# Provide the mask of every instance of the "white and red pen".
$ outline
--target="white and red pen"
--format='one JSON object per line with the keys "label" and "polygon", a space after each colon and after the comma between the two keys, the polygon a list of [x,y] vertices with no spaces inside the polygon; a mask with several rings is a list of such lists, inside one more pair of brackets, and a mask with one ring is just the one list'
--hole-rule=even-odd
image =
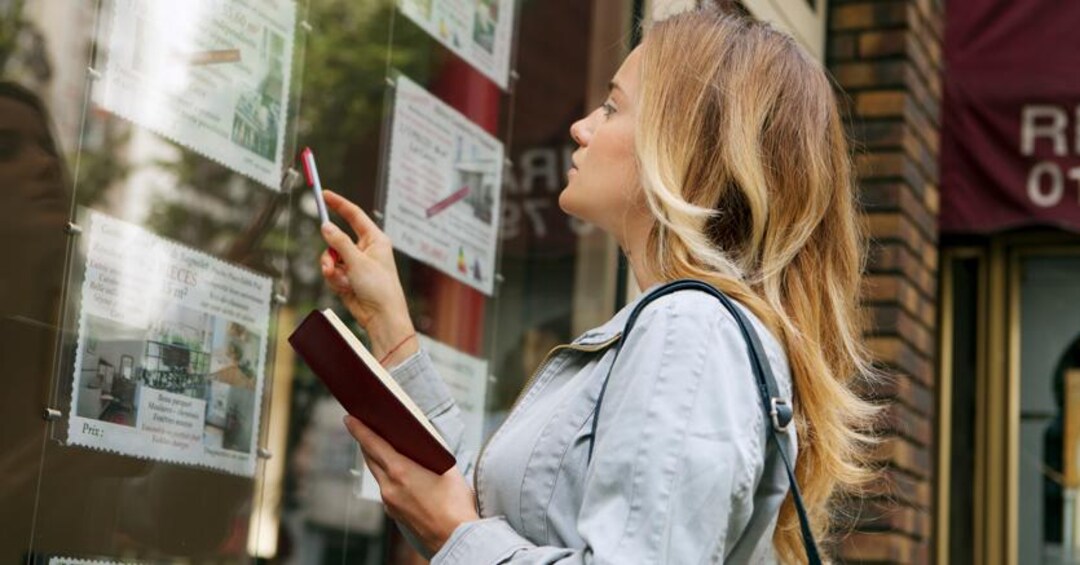
{"label": "white and red pen", "polygon": [[301,154],[301,158],[307,182],[313,188],[320,221],[324,224],[329,222],[328,213],[324,198],[321,184],[313,152],[309,147],[305,147]]}
{"label": "white and red pen", "polygon": [[[316,204],[321,224],[326,224],[330,222],[327,209],[317,168],[313,151],[309,147],[305,147],[301,154],[301,158],[307,182],[312,188],[315,196]],[[331,247],[329,252],[334,261],[339,264],[342,263],[339,253]]]}

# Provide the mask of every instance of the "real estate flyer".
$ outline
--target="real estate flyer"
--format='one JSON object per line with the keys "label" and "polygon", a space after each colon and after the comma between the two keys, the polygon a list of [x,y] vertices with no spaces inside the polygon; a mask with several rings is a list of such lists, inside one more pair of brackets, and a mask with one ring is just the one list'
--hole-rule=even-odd
{"label": "real estate flyer", "polygon": [[273,189],[278,189],[281,177],[294,37],[296,6],[294,0],[186,0],[184,10],[177,10],[172,3],[147,0],[116,0],[103,44],[107,46],[105,67],[94,89],[94,101],[100,106],[222,164]]}
{"label": "real estate flyer", "polygon": [[489,295],[493,294],[496,253],[499,230],[504,147],[500,141],[406,77],[398,76],[390,143],[387,179],[384,229],[398,249]]}
{"label": "real estate flyer", "polygon": [[254,475],[262,393],[264,386],[272,288],[272,280],[154,235],[139,227],[89,210],[85,215],[85,269],[83,277],[68,432],[68,443],[149,459],[205,466],[244,476]]}
{"label": "real estate flyer", "polygon": [[508,86],[509,68],[512,49],[515,0],[399,0],[399,6],[402,13],[449,49],[505,90]]}

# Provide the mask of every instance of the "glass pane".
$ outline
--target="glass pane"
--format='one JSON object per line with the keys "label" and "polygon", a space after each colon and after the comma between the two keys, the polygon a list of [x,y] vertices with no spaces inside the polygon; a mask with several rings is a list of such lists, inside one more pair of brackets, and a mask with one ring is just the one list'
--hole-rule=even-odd
{"label": "glass pane", "polygon": [[[594,21],[599,2],[477,0],[463,19],[435,22],[440,3],[379,1],[327,0],[190,0],[181,4],[136,0],[0,0],[0,171],[9,185],[1,201],[0,368],[8,381],[0,421],[0,563],[47,563],[58,557],[116,562],[246,563],[264,559],[293,564],[419,562],[378,505],[362,495],[358,448],[339,423],[342,410],[283,340],[312,308],[342,307],[321,280],[316,259],[323,250],[313,195],[303,183],[295,156],[305,145],[316,151],[322,182],[369,210],[383,223],[394,221],[391,144],[405,81],[457,116],[461,135],[434,154],[452,159],[445,194],[422,208],[433,225],[443,218],[466,218],[475,229],[438,254],[423,255],[441,241],[421,226],[400,232],[397,260],[414,322],[469,415],[475,444],[491,435],[548,349],[610,315],[615,307],[615,245],[595,229],[570,219],[557,208],[572,150],[568,127],[590,109],[586,93],[605,83],[627,49],[629,18],[618,25]],[[630,1],[602,5],[629,16]]]}
{"label": "glass pane", "polygon": [[1019,559],[1025,563],[1074,563],[1078,554],[1077,489],[1080,485],[1076,454],[1080,436],[1080,350],[1080,256],[1034,256],[1021,261],[1020,301],[1020,362],[1021,396],[1019,515]]}
{"label": "glass pane", "polygon": [[253,507],[257,505],[271,395],[279,297],[285,293],[292,173],[300,69],[293,57],[305,41],[294,0],[273,0],[262,3],[194,1],[179,9],[144,0],[109,0],[72,5],[59,0],[5,2],[0,57],[4,71],[0,113],[10,185],[1,208],[13,218],[3,236],[3,366],[11,394],[5,396],[3,452],[12,454],[1,469],[0,561],[46,563],[61,556],[82,559],[247,562]]}
{"label": "glass pane", "polygon": [[[395,241],[397,262],[415,325],[466,415],[467,432],[478,445],[499,425],[528,377],[552,345],[571,340],[575,301],[588,296],[612,295],[613,277],[581,280],[580,264],[615,267],[611,244],[590,227],[571,221],[557,206],[572,152],[569,125],[585,114],[594,7],[591,2],[556,0],[548,2],[475,2],[475,12],[441,27],[436,21],[449,2],[401,2],[397,11],[388,2],[371,9],[352,2],[313,2],[309,19],[314,29],[307,56],[306,93],[301,139],[316,150],[324,182],[374,214]],[[297,366],[290,435],[293,439],[283,521],[296,549],[292,563],[400,563],[422,562],[393,527],[387,528],[380,505],[364,498],[354,441],[340,428],[341,409],[304,365]],[[309,301],[296,303],[300,313],[315,305],[341,307],[314,278],[308,286],[293,286]],[[298,226],[297,245],[312,260],[323,247],[313,224]],[[626,48],[617,36],[596,56],[608,67]],[[507,48],[515,55],[502,88],[500,56]],[[492,162],[491,139],[501,144],[506,163]],[[473,26],[468,34],[454,28],[466,20]],[[610,316],[615,300],[597,308]],[[431,141],[411,133],[428,131]],[[469,196],[456,198],[464,185]],[[453,228],[438,223],[452,218]]]}
{"label": "glass pane", "polygon": [[975,464],[975,432],[979,377],[977,369],[979,349],[978,345],[981,332],[978,326],[979,298],[982,293],[980,287],[980,259],[954,259],[945,267],[951,269],[952,281],[951,295],[952,310],[943,314],[952,318],[952,342],[945,346],[950,348],[952,357],[950,370],[951,400],[951,419],[946,429],[951,439],[949,458],[949,483],[938,485],[948,490],[949,520],[949,563],[973,563],[975,523],[973,511],[977,470]]}

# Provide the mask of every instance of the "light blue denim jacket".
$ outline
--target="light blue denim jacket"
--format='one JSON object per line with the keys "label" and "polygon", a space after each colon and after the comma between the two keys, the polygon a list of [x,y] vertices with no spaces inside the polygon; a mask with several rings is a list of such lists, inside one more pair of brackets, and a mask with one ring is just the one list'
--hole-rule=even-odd
{"label": "light blue denim jacket", "polygon": [[[449,393],[424,351],[412,356],[391,371],[457,453],[464,475],[475,483],[481,520],[461,525],[431,560],[434,565],[637,563],[774,563],[772,536],[781,503],[788,492],[788,481],[774,441],[765,441],[768,429],[743,339],[734,319],[714,297],[695,291],[680,291],[658,299],[644,309],[620,352],[603,402],[591,464],[587,460],[594,405],[634,301],[605,324],[551,351],[501,427],[492,436],[473,469],[474,454],[461,452],[462,418]],[[784,397],[791,398],[790,375],[784,348],[745,307],[758,332]],[[794,425],[784,436],[793,455],[796,447]]]}

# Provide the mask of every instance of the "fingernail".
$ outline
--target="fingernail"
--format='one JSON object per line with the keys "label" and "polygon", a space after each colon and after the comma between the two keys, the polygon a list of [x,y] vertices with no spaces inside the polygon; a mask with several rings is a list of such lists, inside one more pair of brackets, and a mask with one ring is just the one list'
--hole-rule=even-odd
{"label": "fingernail", "polygon": [[329,250],[329,254],[332,259],[333,259],[334,263],[341,263],[341,257],[339,253],[334,248],[330,248]]}
{"label": "fingernail", "polygon": [[324,235],[328,236],[333,234],[337,228],[333,223],[322,223],[321,230]]}

